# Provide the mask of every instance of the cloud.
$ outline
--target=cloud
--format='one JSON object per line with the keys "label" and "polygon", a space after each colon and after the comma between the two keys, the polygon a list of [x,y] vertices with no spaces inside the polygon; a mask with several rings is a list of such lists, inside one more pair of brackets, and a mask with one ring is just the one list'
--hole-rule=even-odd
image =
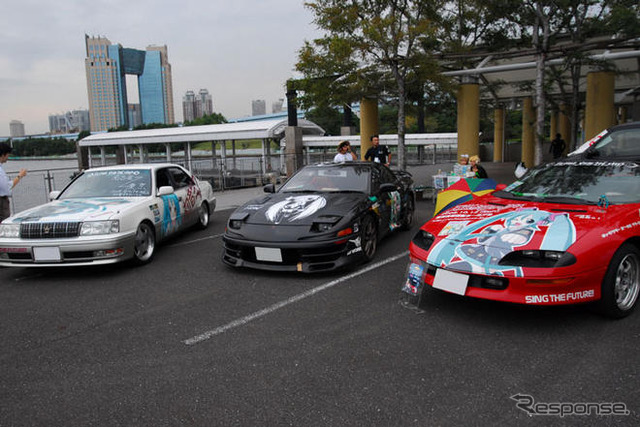
{"label": "cloud", "polygon": [[85,55],[84,35],[105,37],[126,47],[144,50],[149,45],[166,45],[173,73],[174,107],[177,120],[182,118],[182,97],[187,90],[208,89],[214,100],[214,110],[230,118],[250,115],[252,99],[265,99],[268,106],[279,98],[285,98],[285,81],[293,76],[297,53],[305,41],[318,35],[311,23],[313,17],[302,1],[282,0],[257,1],[253,0],[185,0],[181,2],[161,0],[107,0],[51,2],[47,0],[9,0],[3,4],[0,24],[0,135],[9,135],[9,122],[15,119],[24,122],[27,134],[48,132],[48,115],[88,107],[84,61]]}

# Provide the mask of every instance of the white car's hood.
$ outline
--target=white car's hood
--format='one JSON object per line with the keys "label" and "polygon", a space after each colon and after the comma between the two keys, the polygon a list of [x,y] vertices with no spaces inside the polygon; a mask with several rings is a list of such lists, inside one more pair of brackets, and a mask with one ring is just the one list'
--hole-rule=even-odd
{"label": "white car's hood", "polygon": [[26,210],[15,215],[7,221],[15,223],[28,222],[69,222],[95,220],[107,220],[141,200],[140,198],[89,198],[85,199],[77,199],[55,200],[49,203]]}

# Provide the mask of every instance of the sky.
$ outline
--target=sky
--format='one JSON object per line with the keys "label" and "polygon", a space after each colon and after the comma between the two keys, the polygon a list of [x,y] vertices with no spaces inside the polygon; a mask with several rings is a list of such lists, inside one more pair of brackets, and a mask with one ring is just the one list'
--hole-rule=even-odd
{"label": "sky", "polygon": [[319,37],[320,33],[313,23],[313,14],[304,4],[304,0],[69,0],[60,1],[40,0],[4,0],[0,17],[0,136],[9,136],[9,121],[18,120],[25,124],[25,134],[41,134],[49,131],[48,116],[78,109],[88,109],[85,67],[85,35],[103,37],[126,48],[145,50],[148,45],[166,45],[173,76],[174,109],[176,121],[182,121],[182,98],[187,90],[207,89],[212,96],[215,111],[230,119],[251,115],[251,100],[264,98],[269,114],[273,102],[285,97],[287,79],[300,76],[294,70],[298,54],[305,41]]}

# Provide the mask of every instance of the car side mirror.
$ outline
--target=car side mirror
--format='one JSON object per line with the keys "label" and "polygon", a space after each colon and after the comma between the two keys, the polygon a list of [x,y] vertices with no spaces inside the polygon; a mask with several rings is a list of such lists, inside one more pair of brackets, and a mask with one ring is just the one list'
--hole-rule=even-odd
{"label": "car side mirror", "polygon": [[275,193],[275,185],[273,184],[268,184],[264,186],[263,187],[263,191],[266,193]]}
{"label": "car side mirror", "polygon": [[161,186],[158,190],[157,195],[160,196],[169,195],[174,193],[174,190],[172,186]]}
{"label": "car side mirror", "polygon": [[49,200],[53,200],[57,199],[61,192],[61,191],[56,190],[49,192]]}

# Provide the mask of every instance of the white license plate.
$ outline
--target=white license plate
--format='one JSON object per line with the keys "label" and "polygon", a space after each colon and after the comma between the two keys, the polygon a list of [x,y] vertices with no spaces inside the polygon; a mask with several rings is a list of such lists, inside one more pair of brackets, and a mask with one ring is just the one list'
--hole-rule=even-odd
{"label": "white license plate", "polygon": [[454,272],[438,268],[434,278],[433,287],[439,289],[461,295],[465,294],[469,278],[469,276],[467,275]]}
{"label": "white license plate", "polygon": [[33,254],[35,262],[52,261],[61,261],[61,255],[60,251],[58,247],[33,247]]}
{"label": "white license plate", "polygon": [[280,248],[273,248],[255,247],[256,259],[259,261],[278,262],[282,262],[282,254]]}

